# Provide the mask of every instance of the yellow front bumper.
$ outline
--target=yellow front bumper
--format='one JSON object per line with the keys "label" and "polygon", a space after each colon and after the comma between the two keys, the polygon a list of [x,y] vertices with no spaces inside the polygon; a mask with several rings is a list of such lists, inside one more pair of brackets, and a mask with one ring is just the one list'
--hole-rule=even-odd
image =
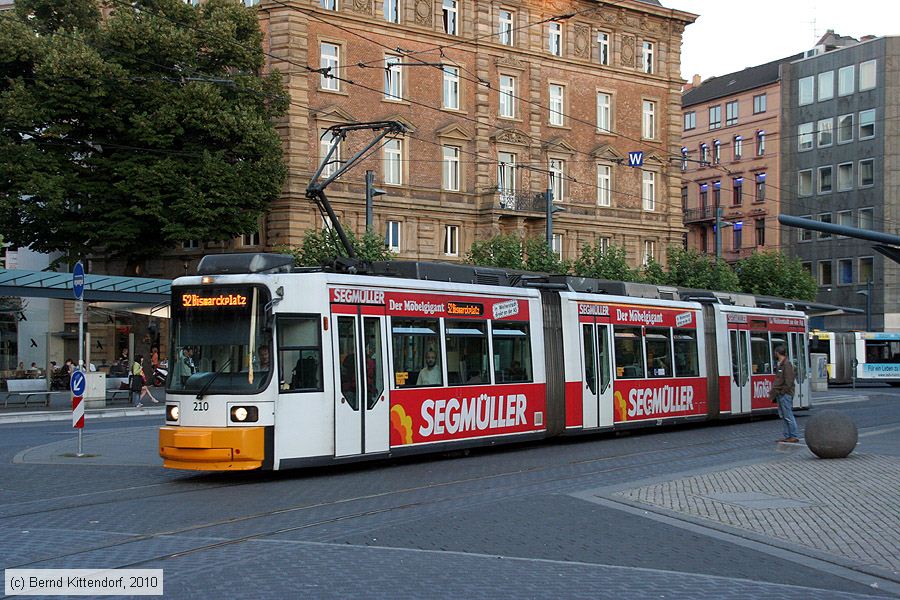
{"label": "yellow front bumper", "polygon": [[167,468],[191,470],[249,470],[261,468],[265,456],[264,427],[246,427],[212,428],[164,426],[160,428],[159,439],[160,454]]}

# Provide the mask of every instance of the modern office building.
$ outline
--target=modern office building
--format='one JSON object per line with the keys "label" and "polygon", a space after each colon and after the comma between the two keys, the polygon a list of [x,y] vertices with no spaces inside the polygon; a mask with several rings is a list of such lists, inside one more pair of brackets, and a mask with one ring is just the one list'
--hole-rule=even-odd
{"label": "modern office building", "polygon": [[[806,57],[782,66],[782,125],[783,135],[781,183],[784,213],[865,229],[897,233],[900,216],[900,144],[897,133],[900,104],[900,37],[865,38],[859,43],[831,49],[834,44],[822,44]],[[800,258],[819,283],[818,301],[866,310],[868,297],[873,330],[900,331],[900,265],[874,251],[871,243],[857,239],[783,227],[783,246]],[[818,326],[830,329],[866,329],[866,315],[826,317]]]}
{"label": "modern office building", "polygon": [[[781,99],[780,64],[803,57],[799,54],[700,82],[698,75],[682,96],[682,201],[685,225],[688,229],[687,246],[711,254],[717,254],[731,263],[756,250],[778,249],[780,245],[780,228],[777,221],[780,203],[779,177],[781,133],[780,116]],[[718,211],[721,239],[717,240],[716,220]]]}

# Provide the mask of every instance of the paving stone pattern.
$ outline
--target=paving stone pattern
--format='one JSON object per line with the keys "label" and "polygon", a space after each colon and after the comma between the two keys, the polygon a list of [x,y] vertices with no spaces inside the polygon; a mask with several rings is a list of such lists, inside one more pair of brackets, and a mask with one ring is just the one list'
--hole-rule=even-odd
{"label": "paving stone pattern", "polygon": [[[900,570],[900,458],[857,453],[841,460],[820,460],[807,454],[778,461],[692,476],[618,492],[616,496],[635,502],[652,505],[744,529],[896,572]],[[806,506],[791,506],[782,500],[802,501]],[[773,498],[769,504],[759,493]]]}

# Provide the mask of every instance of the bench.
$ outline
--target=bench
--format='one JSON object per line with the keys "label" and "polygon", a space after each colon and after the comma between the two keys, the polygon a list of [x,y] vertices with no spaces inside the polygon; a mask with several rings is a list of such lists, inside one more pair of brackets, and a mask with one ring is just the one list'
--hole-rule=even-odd
{"label": "bench", "polygon": [[43,396],[43,403],[45,407],[50,405],[50,391],[48,387],[46,378],[38,378],[36,379],[11,379],[7,380],[7,392],[4,402],[4,408],[8,407],[11,402],[15,404],[21,403],[27,408],[30,398]]}
{"label": "bench", "polygon": [[129,390],[107,390],[107,400],[111,403],[119,400],[123,400],[129,403],[131,402],[131,396],[132,392]]}

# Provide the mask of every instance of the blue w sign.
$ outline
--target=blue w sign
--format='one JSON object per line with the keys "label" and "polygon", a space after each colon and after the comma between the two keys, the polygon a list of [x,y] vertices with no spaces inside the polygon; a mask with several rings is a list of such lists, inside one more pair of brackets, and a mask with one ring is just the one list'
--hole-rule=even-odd
{"label": "blue w sign", "polygon": [[628,152],[628,165],[632,167],[639,167],[643,165],[644,157],[643,151]]}

